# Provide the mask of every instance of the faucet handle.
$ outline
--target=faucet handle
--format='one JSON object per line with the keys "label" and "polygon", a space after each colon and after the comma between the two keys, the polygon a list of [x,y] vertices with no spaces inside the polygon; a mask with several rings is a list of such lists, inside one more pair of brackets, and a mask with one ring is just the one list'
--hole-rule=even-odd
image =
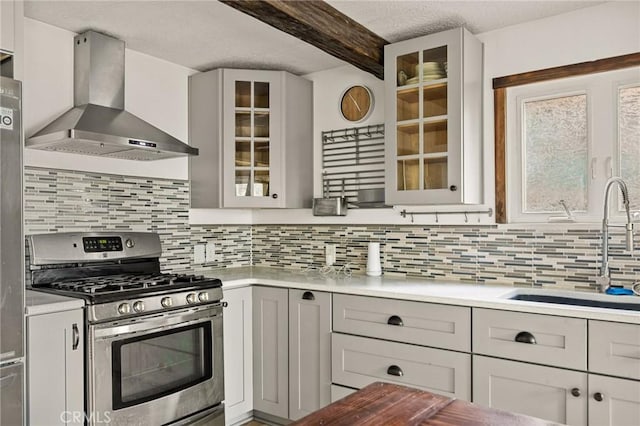
{"label": "faucet handle", "polygon": [[627,223],[625,227],[626,229],[626,250],[632,252],[634,249],[634,224],[632,223]]}

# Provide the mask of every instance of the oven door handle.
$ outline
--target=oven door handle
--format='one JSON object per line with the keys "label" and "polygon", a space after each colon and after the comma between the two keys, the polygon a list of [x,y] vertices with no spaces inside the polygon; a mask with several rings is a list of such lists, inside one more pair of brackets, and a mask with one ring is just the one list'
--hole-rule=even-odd
{"label": "oven door handle", "polygon": [[222,313],[222,304],[216,304],[206,309],[176,315],[176,312],[159,315],[146,319],[137,318],[129,323],[124,324],[112,323],[105,325],[101,324],[89,327],[93,329],[93,336],[98,339],[111,339],[117,337],[142,333],[150,333],[158,331],[164,331],[189,325],[200,322],[213,320],[217,317],[221,317]]}

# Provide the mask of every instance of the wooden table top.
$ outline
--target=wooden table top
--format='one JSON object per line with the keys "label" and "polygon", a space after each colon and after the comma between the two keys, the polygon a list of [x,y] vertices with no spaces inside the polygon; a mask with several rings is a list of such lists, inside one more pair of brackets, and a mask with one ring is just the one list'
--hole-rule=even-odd
{"label": "wooden table top", "polygon": [[343,426],[357,426],[361,425],[374,426],[429,425],[445,426],[484,425],[498,426],[502,425],[517,426],[538,426],[557,425],[555,423],[527,416],[489,408],[435,394],[425,391],[388,383],[376,382],[293,423],[298,426],[322,425]]}

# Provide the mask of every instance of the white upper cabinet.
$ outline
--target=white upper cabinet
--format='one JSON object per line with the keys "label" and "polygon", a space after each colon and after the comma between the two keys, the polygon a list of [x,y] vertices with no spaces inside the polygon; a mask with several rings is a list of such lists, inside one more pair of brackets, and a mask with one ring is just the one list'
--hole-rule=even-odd
{"label": "white upper cabinet", "polygon": [[197,74],[189,78],[189,132],[190,144],[200,149],[200,155],[190,159],[191,208],[217,208],[221,207],[242,208],[295,208],[310,207],[313,195],[312,82],[282,71],[270,71],[223,69]]}
{"label": "white upper cabinet", "polygon": [[386,202],[393,205],[412,204],[479,204],[482,200],[482,44],[465,29],[458,28],[440,33],[392,44],[385,46],[386,182]]}
{"label": "white upper cabinet", "polygon": [[13,0],[2,0],[0,3],[0,49],[9,52],[14,52],[15,48],[14,21],[14,9],[15,5]]}

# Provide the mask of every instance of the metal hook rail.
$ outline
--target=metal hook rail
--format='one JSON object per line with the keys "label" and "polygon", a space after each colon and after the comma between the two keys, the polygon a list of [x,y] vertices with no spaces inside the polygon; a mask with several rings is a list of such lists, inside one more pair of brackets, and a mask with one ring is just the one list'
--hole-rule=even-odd
{"label": "metal hook rail", "polygon": [[465,223],[468,223],[469,219],[469,215],[473,215],[486,214],[491,218],[493,214],[493,209],[489,208],[488,210],[466,211],[449,211],[419,212],[421,211],[416,212],[408,211],[404,208],[399,214],[405,219],[408,215],[411,219],[411,223],[414,223],[414,215],[435,215],[435,220],[437,224],[439,221],[439,216],[441,215],[464,214],[465,218]]}
{"label": "metal hook rail", "polygon": [[322,178],[325,197],[332,197],[345,196],[351,201],[356,200],[359,189],[368,189],[383,188],[385,184],[384,159],[384,123],[365,126],[332,130],[322,131]]}

